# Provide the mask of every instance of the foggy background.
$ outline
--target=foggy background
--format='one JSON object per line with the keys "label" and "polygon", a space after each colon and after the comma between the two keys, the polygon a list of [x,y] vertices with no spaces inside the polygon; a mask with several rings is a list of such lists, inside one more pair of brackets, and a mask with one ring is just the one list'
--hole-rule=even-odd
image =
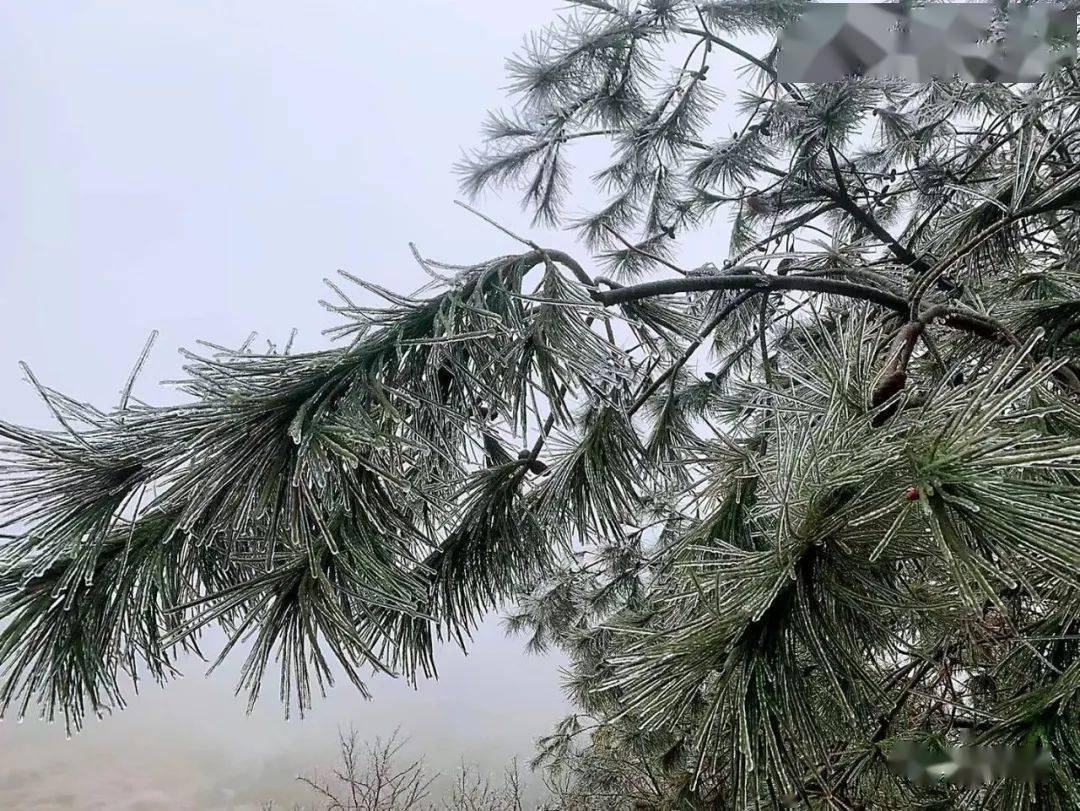
{"label": "foggy background", "polygon": [[[253,331],[280,344],[298,327],[297,351],[327,346],[319,331],[337,322],[316,303],[327,292],[320,281],[338,268],[404,293],[429,281],[408,253],[410,239],[436,260],[470,262],[520,250],[520,246],[451,203],[460,194],[451,166],[478,138],[485,111],[505,101],[503,64],[529,31],[552,22],[563,4],[543,0],[343,0],[336,2],[10,0],[0,5],[0,380],[3,421],[51,428],[47,411],[16,365],[24,359],[43,383],[102,407],[113,406],[150,331],[161,333],[134,393],[152,404],[179,399],[157,381],[181,375],[178,349],[201,339],[236,347]],[[207,680],[204,663],[190,661],[183,680],[130,696],[130,707],[66,741],[63,726],[9,718],[0,725],[0,808],[238,808],[311,799],[295,782],[296,773],[333,763],[338,726],[354,723],[366,738],[401,728],[434,770],[452,770],[461,758],[497,773],[513,755],[528,761],[535,742],[567,709],[559,684],[559,656],[531,657],[491,619],[478,633],[468,656],[447,648],[440,657],[441,678],[414,691],[386,677],[370,679],[373,702],[341,683],[303,720],[286,720],[272,688],[251,716],[234,693],[242,650]],[[481,210],[548,245],[580,251],[569,234],[532,229],[513,192],[480,201]],[[690,265],[727,256],[727,223],[689,246]],[[732,87],[736,62],[718,55],[710,78]],[[578,176],[603,164],[582,145]],[[581,185],[581,210],[596,199]]]}

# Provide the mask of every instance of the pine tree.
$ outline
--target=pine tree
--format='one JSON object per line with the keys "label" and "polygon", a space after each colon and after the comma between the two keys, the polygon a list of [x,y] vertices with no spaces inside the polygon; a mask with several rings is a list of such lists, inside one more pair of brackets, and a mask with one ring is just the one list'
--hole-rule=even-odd
{"label": "pine tree", "polygon": [[[774,32],[800,10],[798,1],[578,0],[572,13],[531,38],[509,65],[516,111],[489,117],[485,145],[459,166],[468,191],[517,184],[538,225],[568,225],[581,233],[582,260],[523,238],[520,252],[461,268],[418,257],[433,283],[410,297],[348,277],[384,306],[361,306],[335,283],[338,347],[310,354],[217,349],[189,357],[185,406],[153,407],[129,396],[106,412],[38,386],[61,428],[47,433],[0,423],[5,442],[0,509],[12,535],[0,549],[0,702],[7,712],[61,715],[70,727],[122,703],[125,684],[147,676],[165,682],[211,623],[248,647],[242,681],[253,702],[274,664],[285,704],[305,708],[336,669],[362,689],[367,669],[413,679],[435,675],[437,640],[467,645],[470,628],[495,608],[514,605],[506,623],[538,651],[557,645],[573,657],[567,685],[579,709],[541,742],[540,756],[566,807],[1073,808],[1080,806],[1080,357],[1079,84],[1071,67],[1029,86],[865,79],[798,87],[777,81],[773,50],[756,57],[731,38]],[[958,746],[1007,747],[1041,766],[1040,776],[911,771]],[[569,154],[585,138],[611,144],[611,164],[592,179],[608,199],[593,215],[574,215]],[[718,140],[711,66],[724,53],[746,61],[737,131]],[[728,255],[695,269],[677,264],[679,236],[711,225],[722,211],[732,218]]]}

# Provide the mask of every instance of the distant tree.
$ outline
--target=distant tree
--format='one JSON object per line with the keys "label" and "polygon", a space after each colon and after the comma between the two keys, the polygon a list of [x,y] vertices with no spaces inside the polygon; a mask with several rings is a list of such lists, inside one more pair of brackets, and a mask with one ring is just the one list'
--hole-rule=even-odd
{"label": "distant tree", "polygon": [[[241,682],[255,700],[272,659],[280,665],[280,695],[303,708],[337,668],[362,689],[362,670],[433,677],[435,640],[466,644],[470,629],[491,609],[515,601],[509,623],[536,651],[558,645],[573,657],[567,684],[580,709],[541,743],[540,759],[569,807],[712,808],[1075,808],[1080,806],[1080,377],[1079,85],[1071,67],[1030,86],[865,80],[797,86],[777,81],[772,51],[756,57],[730,38],[773,31],[801,7],[788,0],[706,2],[578,0],[576,11],[533,38],[510,66],[518,112],[490,117],[487,146],[460,166],[469,191],[521,182],[539,225],[567,223],[580,230],[588,262],[524,239],[520,252],[460,268],[417,257],[433,283],[412,297],[351,279],[386,306],[362,306],[332,283],[345,346],[315,353],[217,349],[189,359],[186,406],[151,407],[125,393],[118,408],[102,411],[38,386],[62,427],[54,433],[0,425],[8,443],[0,507],[14,531],[0,561],[0,702],[20,714],[32,705],[77,727],[85,713],[122,705],[121,681],[146,674],[162,682],[210,623],[250,644]],[[964,741],[1050,755],[1043,779],[917,782],[890,768],[889,755],[911,744],[939,751]],[[614,157],[594,180],[612,196],[599,212],[569,219],[572,144],[607,138]],[[675,245],[686,230],[708,226],[720,210],[731,212],[730,245],[701,267],[681,267]],[[723,52],[747,62],[738,122],[717,120],[712,66]]]}
{"label": "distant tree", "polygon": [[355,726],[339,735],[339,761],[328,776],[320,777],[318,773],[297,778],[320,798],[320,808],[328,811],[524,811],[524,789],[519,767],[515,759],[504,771],[502,785],[495,784],[476,767],[463,762],[452,776],[442,799],[432,798],[432,787],[441,775],[428,772],[424,758],[404,759],[400,753],[407,742],[397,730],[387,739],[377,738],[372,742],[362,742]]}
{"label": "distant tree", "polygon": [[340,734],[340,763],[331,770],[329,777],[320,778],[318,773],[297,778],[321,798],[325,811],[421,811],[431,807],[428,803],[431,785],[438,775],[428,775],[423,758],[402,761],[400,754],[406,742],[396,730],[388,739],[376,738],[374,742],[363,744],[355,727],[350,727],[349,731]]}
{"label": "distant tree", "polygon": [[515,759],[504,771],[502,784],[495,784],[475,766],[470,766],[463,761],[454,775],[448,798],[441,807],[447,811],[522,811],[525,807],[524,785],[518,763]]}

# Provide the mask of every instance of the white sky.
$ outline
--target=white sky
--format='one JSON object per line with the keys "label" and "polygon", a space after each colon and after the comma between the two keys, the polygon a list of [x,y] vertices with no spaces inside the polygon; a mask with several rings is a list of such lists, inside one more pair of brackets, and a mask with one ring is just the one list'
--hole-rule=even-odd
{"label": "white sky", "polygon": [[[505,99],[503,64],[529,30],[551,22],[559,5],[549,0],[321,0],[304,3],[244,0],[7,0],[0,10],[0,347],[1,420],[44,427],[49,416],[16,365],[25,359],[42,382],[103,407],[113,404],[149,331],[162,333],[135,393],[153,403],[176,397],[155,382],[180,376],[178,349],[200,338],[236,346],[253,330],[278,342],[298,327],[297,349],[325,346],[320,331],[335,322],[316,302],[326,292],[320,280],[340,268],[404,293],[428,281],[411,259],[407,241],[445,261],[473,261],[516,250],[516,244],[451,204],[460,194],[451,166],[464,148],[476,144],[484,112]],[[287,722],[271,688],[252,717],[232,694],[239,657],[208,680],[194,661],[185,680],[134,698],[129,709],[65,743],[63,728],[33,722],[0,724],[0,808],[211,808],[304,797],[292,784],[297,771],[329,762],[338,725],[353,722],[367,735],[386,734],[399,724],[436,768],[449,769],[462,757],[494,770],[515,754],[528,759],[534,741],[564,712],[556,657],[529,657],[492,622],[482,628],[468,658],[449,650],[441,659],[442,679],[414,693],[398,683],[375,678],[371,703],[342,684],[303,722]],[[482,201],[484,212],[555,247],[574,247],[570,234],[537,232],[511,194]],[[698,261],[726,257],[726,235],[712,234]],[[720,62],[713,75],[730,84],[732,63]]]}

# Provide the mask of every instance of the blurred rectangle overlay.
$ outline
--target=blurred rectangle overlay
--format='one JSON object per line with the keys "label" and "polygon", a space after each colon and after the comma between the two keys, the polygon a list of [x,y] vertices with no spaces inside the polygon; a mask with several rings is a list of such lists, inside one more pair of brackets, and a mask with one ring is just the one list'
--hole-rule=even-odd
{"label": "blurred rectangle overlay", "polygon": [[778,81],[793,83],[820,83],[846,80],[854,77],[895,78],[919,81],[958,79],[971,82],[1025,83],[1037,81],[1050,72],[1076,63],[1077,18],[1075,5],[1052,3],[1029,5],[978,3],[936,3],[919,6],[902,3],[811,3],[781,32],[776,67]]}

